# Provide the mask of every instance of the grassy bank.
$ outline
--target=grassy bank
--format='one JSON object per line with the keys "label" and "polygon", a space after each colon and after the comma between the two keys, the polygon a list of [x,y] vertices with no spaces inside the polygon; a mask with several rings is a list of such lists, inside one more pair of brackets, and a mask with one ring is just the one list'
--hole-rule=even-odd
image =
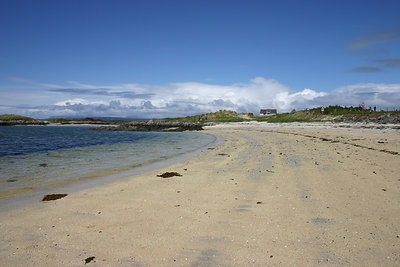
{"label": "grassy bank", "polygon": [[190,122],[194,123],[198,122],[203,124],[212,122],[219,123],[254,121],[274,123],[308,122],[322,122],[326,121],[337,122],[344,122],[348,121],[351,122],[366,121],[388,123],[399,123],[396,121],[400,121],[400,111],[383,111],[375,112],[364,109],[360,107],[352,107],[328,106],[328,107],[305,110],[295,112],[277,114],[269,116],[255,116],[251,113],[237,113],[233,111],[222,110],[212,113],[210,113],[185,117],[173,118],[166,118],[165,121],[175,121]]}
{"label": "grassy bank", "polygon": [[27,121],[34,121],[36,120],[30,117],[27,117],[18,115],[10,114],[2,114],[4,115],[0,115],[0,121],[22,121],[20,120]]}
{"label": "grassy bank", "polygon": [[[198,122],[202,123],[213,122],[219,123],[230,122],[240,122],[248,120],[253,118],[254,116],[252,114],[239,114],[233,111],[221,110],[216,112],[199,115],[189,116],[185,117],[171,118],[166,118],[163,120],[168,121],[174,121],[189,122],[196,123]],[[246,115],[249,117],[244,118]]]}

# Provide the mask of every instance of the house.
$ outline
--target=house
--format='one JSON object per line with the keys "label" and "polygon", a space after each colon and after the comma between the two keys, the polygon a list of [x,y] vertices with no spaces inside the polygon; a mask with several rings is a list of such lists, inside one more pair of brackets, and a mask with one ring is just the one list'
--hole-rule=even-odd
{"label": "house", "polygon": [[260,112],[260,116],[264,116],[273,115],[277,114],[277,110],[275,109],[261,109]]}

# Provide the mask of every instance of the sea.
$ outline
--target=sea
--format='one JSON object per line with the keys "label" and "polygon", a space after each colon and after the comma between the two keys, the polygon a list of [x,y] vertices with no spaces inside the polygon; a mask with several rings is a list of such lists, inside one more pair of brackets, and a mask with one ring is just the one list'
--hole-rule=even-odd
{"label": "sea", "polygon": [[216,141],[217,137],[199,132],[141,132],[119,131],[91,131],[89,126],[4,126],[0,128],[0,200],[8,199],[31,194],[37,192],[49,192],[54,188],[74,183],[82,183],[88,180],[94,180],[106,177],[117,179],[127,175],[134,175],[136,171],[145,166],[179,157],[202,148]]}

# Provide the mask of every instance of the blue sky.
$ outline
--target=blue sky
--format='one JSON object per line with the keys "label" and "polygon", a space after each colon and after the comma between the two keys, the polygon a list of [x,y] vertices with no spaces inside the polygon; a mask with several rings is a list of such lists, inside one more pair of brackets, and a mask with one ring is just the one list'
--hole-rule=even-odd
{"label": "blue sky", "polygon": [[69,0],[35,1],[0,0],[0,113],[13,113],[41,118],[56,116],[111,116],[144,118],[189,115],[225,109],[257,113],[260,108],[277,108],[280,112],[332,104],[358,106],[363,100],[368,105],[385,109],[400,108],[400,1],[270,1],[132,1]]}

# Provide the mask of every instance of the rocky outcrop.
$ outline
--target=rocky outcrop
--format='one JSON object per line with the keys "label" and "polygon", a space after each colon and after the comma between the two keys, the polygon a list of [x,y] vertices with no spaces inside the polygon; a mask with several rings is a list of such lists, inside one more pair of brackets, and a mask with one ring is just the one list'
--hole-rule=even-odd
{"label": "rocky outcrop", "polygon": [[356,122],[367,123],[388,124],[400,124],[400,114],[392,113],[393,114],[387,113],[389,114],[383,114],[381,115],[377,114],[374,116],[370,115],[360,116],[347,116],[343,118],[344,123],[345,122]]}
{"label": "rocky outcrop", "polygon": [[4,121],[0,120],[0,126],[11,126],[22,125],[26,126],[33,125],[46,125],[50,123],[46,121],[32,120],[10,120]]}
{"label": "rocky outcrop", "polygon": [[147,121],[135,121],[123,123],[116,127],[114,126],[104,126],[92,128],[90,129],[95,130],[101,130],[122,131],[147,131],[170,132],[193,131],[203,130],[201,124],[195,123],[184,122],[174,121],[168,121],[170,122],[159,120],[151,120]]}
{"label": "rocky outcrop", "polygon": [[95,121],[87,120],[89,121],[81,120],[77,121],[73,120],[67,120],[69,121],[55,122],[55,124],[66,125],[113,125],[117,124],[115,122],[103,121]]}

